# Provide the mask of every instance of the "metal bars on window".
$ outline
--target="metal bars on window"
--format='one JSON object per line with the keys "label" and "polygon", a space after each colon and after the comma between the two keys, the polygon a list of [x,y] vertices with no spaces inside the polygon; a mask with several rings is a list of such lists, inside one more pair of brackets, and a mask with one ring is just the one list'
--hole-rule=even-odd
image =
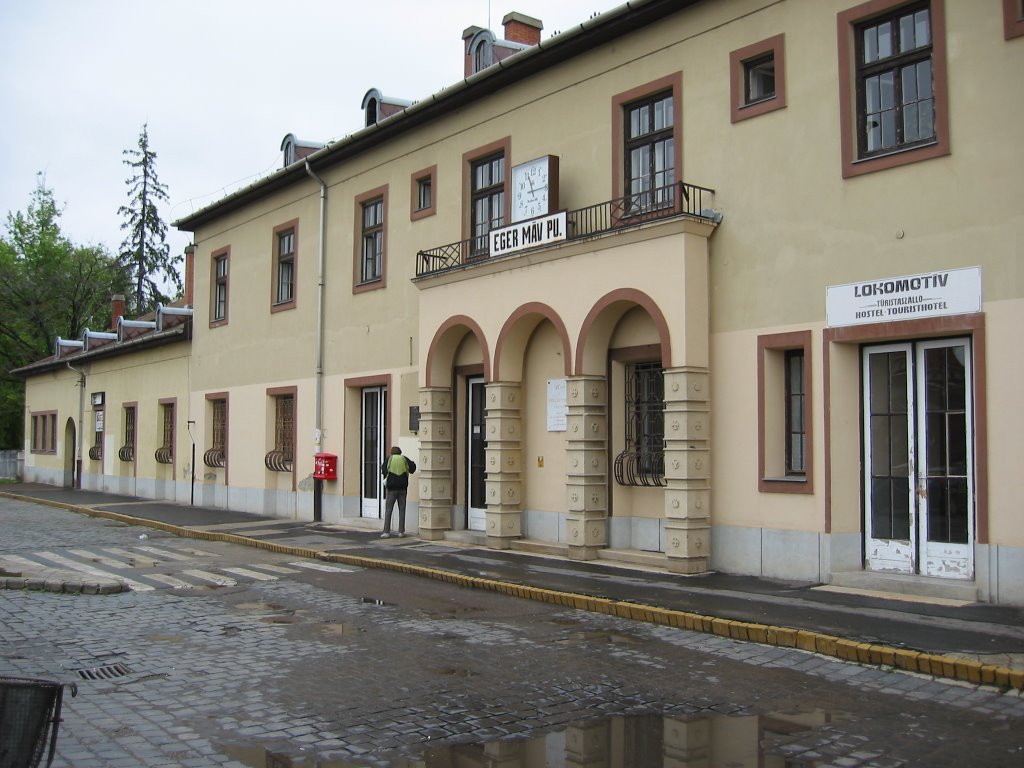
{"label": "metal bars on window", "polygon": [[135,451],[136,429],[136,410],[134,406],[124,407],[124,442],[118,453],[119,459],[125,462],[130,462],[134,461]]}
{"label": "metal bars on window", "polygon": [[225,454],[227,423],[227,403],[225,399],[211,400],[212,445],[204,454],[204,462],[207,466],[215,468],[223,468],[225,464]]}
{"label": "metal bars on window", "polygon": [[272,471],[288,472],[292,470],[294,455],[294,395],[280,395],[275,397],[275,412],[274,431],[275,447],[265,456],[265,466]]}
{"label": "metal bars on window", "polygon": [[173,463],[174,427],[174,403],[166,403],[161,405],[162,417],[162,445],[155,451],[155,458],[158,463],[169,464]]}
{"label": "metal bars on window", "polygon": [[659,361],[629,365],[626,370],[624,400],[625,422],[625,449],[616,456],[614,463],[614,477],[621,486],[664,486],[664,371]]}

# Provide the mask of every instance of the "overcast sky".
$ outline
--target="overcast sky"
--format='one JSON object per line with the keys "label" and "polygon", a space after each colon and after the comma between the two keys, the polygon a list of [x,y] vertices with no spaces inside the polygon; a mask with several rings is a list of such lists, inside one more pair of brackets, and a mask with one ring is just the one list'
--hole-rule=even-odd
{"label": "overcast sky", "polygon": [[306,140],[329,141],[362,127],[361,97],[372,87],[389,97],[418,101],[463,78],[461,31],[472,25],[490,28],[502,38],[501,19],[514,10],[542,20],[544,39],[623,3],[619,0],[449,0],[0,0],[0,145],[4,149],[0,175],[0,218],[5,236],[7,213],[26,210],[39,172],[64,208],[63,231],[77,244],[102,244],[115,253],[124,239],[118,207],[128,202],[123,150],[136,147],[142,125],[147,123],[151,148],[157,152],[156,173],[169,192],[170,204],[162,208],[172,252],[180,254],[192,236],[173,229],[170,223],[281,167],[280,142],[288,132]]}

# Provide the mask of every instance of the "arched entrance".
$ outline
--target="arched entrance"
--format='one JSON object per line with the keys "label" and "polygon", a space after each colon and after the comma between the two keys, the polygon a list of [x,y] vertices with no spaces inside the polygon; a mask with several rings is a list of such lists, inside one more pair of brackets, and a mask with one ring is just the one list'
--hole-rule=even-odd
{"label": "arched entrance", "polygon": [[63,479],[63,488],[75,488],[80,487],[80,478],[81,468],[80,461],[77,457],[77,430],[73,419],[69,418],[66,423],[64,435],[64,456]]}

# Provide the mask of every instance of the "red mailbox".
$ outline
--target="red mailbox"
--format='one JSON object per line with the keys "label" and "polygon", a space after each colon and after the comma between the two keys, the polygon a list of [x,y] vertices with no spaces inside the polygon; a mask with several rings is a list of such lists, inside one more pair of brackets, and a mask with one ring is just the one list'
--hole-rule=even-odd
{"label": "red mailbox", "polygon": [[314,479],[337,480],[337,455],[329,453],[316,453],[314,456]]}

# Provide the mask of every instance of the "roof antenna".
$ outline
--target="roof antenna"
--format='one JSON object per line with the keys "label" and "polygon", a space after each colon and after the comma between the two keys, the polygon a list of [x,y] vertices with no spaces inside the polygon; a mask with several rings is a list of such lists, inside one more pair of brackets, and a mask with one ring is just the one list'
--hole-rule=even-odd
{"label": "roof antenna", "polygon": [[487,27],[490,31],[491,27],[491,0],[488,0],[488,20]]}

